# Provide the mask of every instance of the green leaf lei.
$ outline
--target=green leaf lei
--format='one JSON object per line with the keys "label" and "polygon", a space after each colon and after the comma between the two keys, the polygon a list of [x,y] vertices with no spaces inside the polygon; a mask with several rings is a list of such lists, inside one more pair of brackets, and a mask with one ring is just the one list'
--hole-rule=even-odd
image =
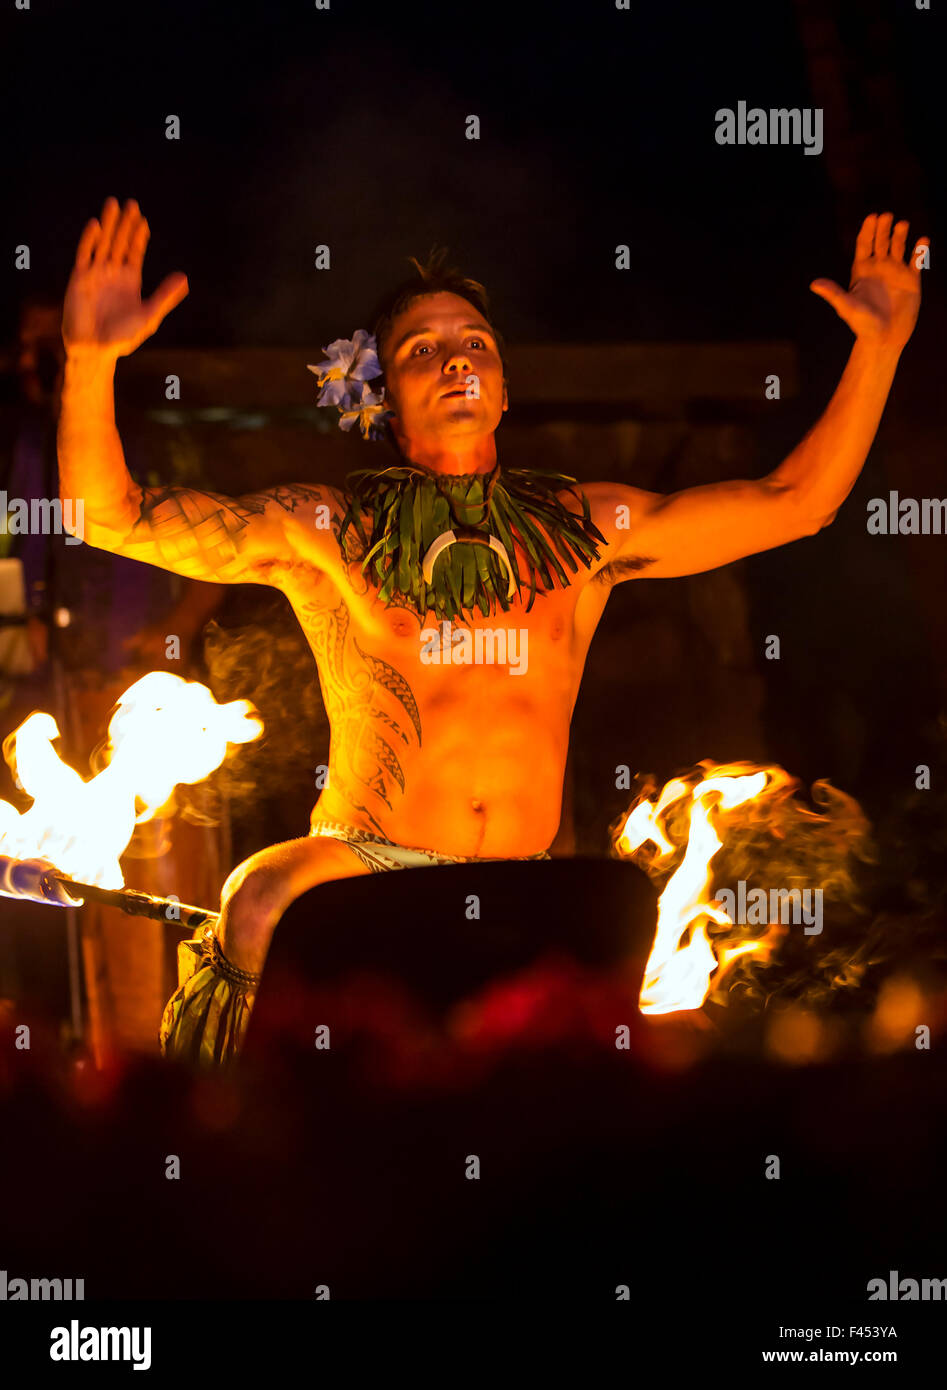
{"label": "green leaf lei", "polygon": [[[488,474],[442,475],[411,463],[379,470],[359,470],[346,479],[351,498],[338,538],[345,556],[345,535],[353,526],[366,550],[361,568],[378,582],[380,600],[388,603],[397,593],[407,598],[422,618],[431,610],[440,621],[479,612],[486,617],[498,605],[508,612],[512,601],[507,597],[508,577],[503,563],[480,538],[492,535],[499,539],[511,560],[517,595],[529,584],[528,612],[538,593],[569,584],[580,563],[589,568],[605,538],[591,520],[588,500],[570,476],[542,470],[508,469],[501,474],[499,464]],[[436,560],[431,584],[424,582],[421,559],[436,538],[452,528],[461,539]],[[581,504],[581,515],[569,510],[557,495],[565,490]],[[526,560],[526,577],[522,577],[515,541],[519,543]],[[370,531],[364,530],[363,513],[371,517]]]}

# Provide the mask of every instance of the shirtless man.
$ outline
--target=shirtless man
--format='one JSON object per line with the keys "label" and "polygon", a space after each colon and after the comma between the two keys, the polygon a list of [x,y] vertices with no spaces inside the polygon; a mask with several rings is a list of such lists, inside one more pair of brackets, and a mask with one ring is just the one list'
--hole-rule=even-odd
{"label": "shirtless man", "polygon": [[[798,446],[766,478],[695,487],[667,496],[608,482],[584,486],[593,520],[605,539],[596,561],[546,593],[529,610],[518,596],[507,614],[474,615],[470,628],[506,625],[528,633],[528,668],[516,678],[503,665],[432,663],[421,659],[420,629],[432,626],[405,603],[381,602],[357,560],[347,564],[338,541],[345,495],[308,483],[232,498],[192,488],[141,488],[128,475],[114,421],[113,375],[116,362],[150,336],[189,289],[182,273],[169,276],[148,300],[141,300],[141,271],[150,230],[136,203],[109,200],[82,233],[64,304],[63,333],[67,356],[59,432],[61,497],[83,499],[86,542],[199,580],[272,584],[287,594],[315,655],[332,732],[329,782],[313,813],[313,825],[338,823],[395,843],[456,857],[511,858],[543,853],[557,832],[571,716],[591,640],[614,584],[631,578],[690,576],[813,534],[831,522],[852,488],[872,444],[900,356],[918,316],[923,237],[905,263],[908,224],[887,213],[867,216],[858,234],[850,289],[819,279],[809,287],[828,301],[856,335],[849,361],[825,413]],[[440,475],[489,474],[497,462],[495,433],[509,402],[499,339],[476,297],[419,283],[419,293],[386,325],[378,344],[392,431],[402,458]],[[232,965],[247,971],[260,971],[273,928],[290,902],[315,884],[370,871],[344,840],[312,835],[264,850],[234,870],[223,892],[218,941]],[[479,381],[479,396],[457,392],[472,375]],[[397,461],[384,451],[379,469]]]}

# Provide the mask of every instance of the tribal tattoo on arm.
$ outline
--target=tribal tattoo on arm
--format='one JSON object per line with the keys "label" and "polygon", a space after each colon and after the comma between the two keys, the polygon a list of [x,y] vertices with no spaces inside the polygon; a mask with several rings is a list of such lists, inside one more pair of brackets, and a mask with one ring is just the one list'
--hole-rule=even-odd
{"label": "tribal tattoo on arm", "polygon": [[222,581],[242,575],[244,568],[242,556],[247,544],[253,519],[265,517],[266,505],[262,497],[229,498],[219,494],[179,488],[144,489],[139,518],[119,550],[127,557],[155,564],[191,578]]}
{"label": "tribal tattoo on arm", "polygon": [[338,507],[341,494],[337,489],[321,485],[294,484],[276,486],[254,496],[263,497],[288,512],[295,513],[299,507],[306,503],[312,502],[329,505],[334,504]]}
{"label": "tribal tattoo on arm", "polygon": [[114,550],[122,555],[167,569],[190,578],[220,582],[261,581],[252,571],[285,552],[286,539],[281,518],[306,504],[323,501],[323,490],[313,485],[283,485],[271,489],[234,498],[210,491],[178,487],[142,488],[139,517],[128,534]]}

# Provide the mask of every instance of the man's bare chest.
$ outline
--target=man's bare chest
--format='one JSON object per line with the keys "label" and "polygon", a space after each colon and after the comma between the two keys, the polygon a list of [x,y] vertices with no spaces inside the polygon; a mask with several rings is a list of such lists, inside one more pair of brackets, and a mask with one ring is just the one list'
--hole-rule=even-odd
{"label": "man's bare chest", "polygon": [[369,583],[355,564],[331,577],[309,565],[288,565],[279,585],[287,596],[320,667],[331,671],[356,662],[378,675],[383,668],[397,672],[421,688],[438,686],[445,677],[482,672],[487,679],[499,676],[516,681],[528,676],[566,678],[574,666],[581,670],[588,642],[577,613],[584,590],[577,585],[537,594],[531,606],[517,597],[506,611],[497,603],[492,612],[444,622],[430,612],[422,617],[408,601],[398,596],[385,602],[379,598],[377,586]]}

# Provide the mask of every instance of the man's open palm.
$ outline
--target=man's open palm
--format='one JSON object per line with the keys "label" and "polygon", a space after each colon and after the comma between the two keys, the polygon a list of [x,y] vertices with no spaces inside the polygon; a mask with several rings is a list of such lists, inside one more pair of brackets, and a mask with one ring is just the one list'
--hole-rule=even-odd
{"label": "man's open palm", "polygon": [[829,302],[857,336],[897,348],[903,347],[913,331],[920,305],[920,261],[930,243],[927,237],[919,238],[907,263],[904,258],[909,222],[900,221],[892,227],[892,213],[871,214],[864,220],[857,239],[850,284],[848,293],[832,280],[817,279],[809,287]]}
{"label": "man's open palm", "polygon": [[109,197],[103,205],[101,220],[90,219],[82,234],[64,302],[62,331],[66,350],[80,348],[97,349],[126,356],[155,331],[165,316],[188,294],[187,278],[179,272],[168,276],[147,300],[141,298],[142,264],[150,231],[137,203],[130,199],[120,212],[117,200]]}

